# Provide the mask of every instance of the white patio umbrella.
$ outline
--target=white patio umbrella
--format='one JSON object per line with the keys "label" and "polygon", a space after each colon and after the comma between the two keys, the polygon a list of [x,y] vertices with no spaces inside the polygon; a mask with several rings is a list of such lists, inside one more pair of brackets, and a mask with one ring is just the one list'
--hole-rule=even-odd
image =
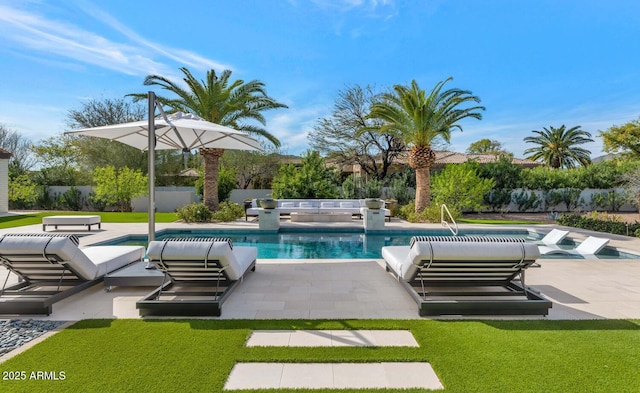
{"label": "white patio umbrella", "polygon": [[[258,141],[244,133],[227,127],[203,120],[196,115],[180,112],[167,116],[158,102],[153,92],[148,92],[149,116],[147,120],[70,131],[66,134],[83,135],[104,138],[120,142],[134,147],[144,151],[177,149],[186,152],[200,148],[218,148],[228,150],[252,150],[263,151],[262,147]],[[155,155],[150,153],[148,165],[149,193],[149,241],[153,241],[155,237],[155,191]],[[160,111],[162,116],[155,117],[156,106]]]}

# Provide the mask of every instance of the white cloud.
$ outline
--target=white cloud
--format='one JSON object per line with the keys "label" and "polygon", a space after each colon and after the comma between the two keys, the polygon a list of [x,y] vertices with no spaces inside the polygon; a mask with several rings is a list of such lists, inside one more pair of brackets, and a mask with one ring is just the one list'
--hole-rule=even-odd
{"label": "white cloud", "polygon": [[18,9],[10,6],[0,5],[0,34],[2,34],[5,46],[13,46],[14,50],[31,51],[60,58],[73,60],[78,63],[97,66],[129,75],[161,74],[170,77],[175,71],[173,65],[168,63],[178,62],[193,68],[207,70],[213,68],[218,70],[231,67],[186,50],[166,47],[145,39],[104,12],[94,7],[90,7],[83,3],[83,10],[112,29],[126,37],[126,41],[118,42],[66,22],[51,19],[33,12]]}
{"label": "white cloud", "polygon": [[275,113],[267,118],[267,129],[281,141],[282,145],[282,152],[289,154],[300,154],[309,148],[309,143],[307,139],[308,134],[313,130],[313,127],[318,118],[326,115],[326,106],[312,106],[304,108],[291,107],[276,114]]}

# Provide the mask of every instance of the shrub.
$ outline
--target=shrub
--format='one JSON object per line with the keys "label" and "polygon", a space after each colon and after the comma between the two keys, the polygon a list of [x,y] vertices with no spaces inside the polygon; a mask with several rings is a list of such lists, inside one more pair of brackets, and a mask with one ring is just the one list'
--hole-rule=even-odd
{"label": "shrub", "polygon": [[557,205],[561,203],[564,203],[566,207],[566,211],[573,211],[578,207],[584,205],[584,200],[580,196],[582,190],[575,188],[564,188],[562,189],[553,190],[548,193],[549,199],[547,207]]}
{"label": "shrub", "polygon": [[390,190],[393,198],[397,200],[400,205],[404,205],[408,203],[411,199],[411,195],[409,190],[408,179],[408,172],[403,172],[401,176],[393,179],[391,183]]}
{"label": "shrub", "polygon": [[563,214],[558,218],[557,223],[561,225],[590,230],[601,232],[628,236],[630,234],[637,234],[640,229],[640,223],[636,221],[637,222],[631,224],[620,221],[620,216],[604,214],[598,214],[596,211],[587,216],[584,216],[576,214]]}
{"label": "shrub", "polygon": [[218,178],[218,197],[220,202],[228,200],[230,196],[232,191],[236,188],[236,175],[235,171],[231,168],[221,167],[219,171]]}
{"label": "shrub", "polygon": [[[397,216],[410,222],[437,223],[441,223],[441,210],[440,205],[433,203],[420,213],[415,213],[415,202],[411,201],[410,203],[399,208]],[[462,212],[458,209],[453,208],[448,206],[452,216],[456,219],[462,217]]]}
{"label": "shrub", "polygon": [[83,208],[84,204],[81,191],[74,187],[71,187],[61,195],[58,199],[58,203],[61,208],[68,210],[74,211],[78,211]]}
{"label": "shrub", "polygon": [[147,176],[142,174],[141,170],[134,170],[127,167],[123,167],[117,170],[112,166],[94,168],[93,179],[96,184],[95,191],[95,199],[103,202],[108,205],[115,205],[119,211],[130,212],[132,208],[131,203],[132,199],[142,195],[146,195],[148,189]]}
{"label": "shrub", "polygon": [[602,210],[615,212],[619,211],[622,206],[626,203],[632,200],[628,192],[620,192],[613,190],[608,191],[600,192],[592,194],[590,203],[590,207],[595,210]]}
{"label": "shrub", "polygon": [[8,197],[11,208],[28,208],[36,201],[37,197],[36,191],[37,185],[29,178],[28,174],[22,174],[14,178],[10,178],[9,181]]}
{"label": "shrub", "polygon": [[466,163],[458,165],[447,165],[442,172],[434,175],[431,183],[433,204],[437,205],[446,204],[451,211],[456,210],[462,211],[463,209],[480,210],[485,209],[484,197],[495,185],[495,181],[491,179],[484,179],[478,176],[477,172],[473,164]]}
{"label": "shrub", "polygon": [[326,199],[330,199],[338,197],[339,193],[336,181],[336,176],[332,169],[326,167],[324,159],[316,151],[307,151],[303,157],[301,168],[292,164],[282,165],[272,182],[273,197],[281,199],[314,198]]}
{"label": "shrub", "polygon": [[540,205],[541,201],[533,190],[528,193],[526,190],[524,190],[517,193],[512,193],[512,198],[513,202],[517,204],[519,212],[525,212],[529,210],[533,210],[537,209]]}
{"label": "shrub", "polygon": [[382,182],[374,178],[368,180],[364,185],[363,190],[364,198],[380,198],[382,195]]}
{"label": "shrub", "polygon": [[96,194],[94,192],[90,192],[89,195],[88,199],[88,203],[92,211],[101,212],[105,211],[107,204],[101,199],[97,198]]}
{"label": "shrub", "polygon": [[509,204],[511,200],[512,189],[494,189],[489,192],[484,196],[484,200],[490,207],[493,212],[498,211],[502,213],[507,211]]}
{"label": "shrub", "polygon": [[195,222],[210,222],[212,217],[212,212],[202,203],[196,203],[188,205],[181,208],[177,209],[176,213],[178,218],[188,223]]}
{"label": "shrub", "polygon": [[56,199],[50,194],[50,190],[48,186],[44,185],[42,186],[37,186],[36,190],[37,196],[36,194],[35,208],[45,210],[54,210],[56,206]]}
{"label": "shrub", "polygon": [[359,197],[359,193],[357,189],[356,183],[354,179],[354,176],[349,176],[343,181],[342,186],[342,197],[346,199],[358,199]]}
{"label": "shrub", "polygon": [[212,214],[212,218],[217,221],[224,222],[234,221],[239,218],[244,217],[245,212],[243,207],[238,204],[229,201],[225,201],[220,203],[219,210]]}

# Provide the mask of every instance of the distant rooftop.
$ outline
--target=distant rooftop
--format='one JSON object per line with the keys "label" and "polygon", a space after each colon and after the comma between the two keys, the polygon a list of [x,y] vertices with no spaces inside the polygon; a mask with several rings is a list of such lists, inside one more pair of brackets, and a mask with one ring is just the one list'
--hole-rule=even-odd
{"label": "distant rooftop", "polygon": [[12,158],[12,153],[2,148],[0,148],[0,159],[9,159],[11,156]]}

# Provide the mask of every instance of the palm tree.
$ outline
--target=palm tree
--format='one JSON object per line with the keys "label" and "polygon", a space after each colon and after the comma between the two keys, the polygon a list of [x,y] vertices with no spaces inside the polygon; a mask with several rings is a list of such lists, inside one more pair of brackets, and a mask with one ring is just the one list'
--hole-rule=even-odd
{"label": "palm tree", "polygon": [[[155,85],[175,94],[179,98],[169,98],[157,96],[157,100],[163,105],[167,106],[176,111],[191,112],[208,121],[233,128],[247,133],[265,138],[275,147],[279,147],[280,143],[278,139],[263,128],[245,122],[253,119],[264,126],[267,122],[262,113],[267,110],[287,107],[267,95],[264,82],[253,80],[246,83],[242,80],[230,81],[232,71],[226,69],[218,76],[213,69],[209,70],[204,81],[197,80],[186,67],[181,67],[187,88],[182,87],[165,77],[157,75],[149,75],[145,78],[144,85]],[[204,168],[204,180],[203,197],[205,205],[212,211],[217,210],[219,205],[217,180],[219,168],[219,160],[223,153],[224,149],[208,148],[201,148],[199,152],[203,156]],[[136,100],[146,99],[147,93],[142,94],[129,94]]]}
{"label": "palm tree", "polygon": [[430,146],[438,138],[442,138],[446,142],[450,141],[451,130],[456,129],[463,130],[457,122],[465,118],[470,117],[478,119],[483,118],[479,111],[486,109],[481,106],[473,106],[465,108],[460,108],[461,104],[471,101],[478,103],[480,99],[469,91],[455,88],[442,91],[445,84],[454,78],[438,82],[428,95],[420,88],[414,79],[410,86],[394,85],[393,91],[382,94],[380,100],[372,105],[370,116],[381,120],[385,123],[380,127],[380,132],[396,133],[410,149],[409,154],[409,166],[416,171],[416,195],[415,210],[418,214],[430,205],[430,169],[435,161],[435,153]]}
{"label": "palm tree", "polygon": [[590,155],[590,151],[576,146],[594,141],[591,137],[590,133],[580,129],[580,125],[568,129],[563,125],[558,128],[551,127],[542,129],[544,131],[532,130],[537,136],[524,137],[524,141],[528,143],[535,143],[537,146],[525,150],[524,154],[530,154],[527,158],[537,161],[541,161],[553,168],[574,168],[578,162],[581,166],[585,166],[591,163]]}

